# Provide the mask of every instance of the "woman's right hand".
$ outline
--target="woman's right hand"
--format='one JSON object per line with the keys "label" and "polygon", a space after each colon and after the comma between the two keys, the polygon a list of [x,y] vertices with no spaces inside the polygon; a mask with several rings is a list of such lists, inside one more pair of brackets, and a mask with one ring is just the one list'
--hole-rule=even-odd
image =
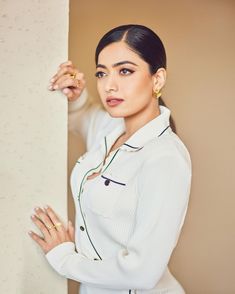
{"label": "woman's right hand", "polygon": [[54,75],[50,81],[50,85],[49,85],[48,89],[52,91],[57,90],[61,91],[66,97],[67,97],[68,101],[73,101],[79,98],[81,94],[85,87],[85,83],[84,74],[78,71],[78,69],[74,67],[74,66],[71,61],[69,61],[62,63],[59,67],[57,73]]}

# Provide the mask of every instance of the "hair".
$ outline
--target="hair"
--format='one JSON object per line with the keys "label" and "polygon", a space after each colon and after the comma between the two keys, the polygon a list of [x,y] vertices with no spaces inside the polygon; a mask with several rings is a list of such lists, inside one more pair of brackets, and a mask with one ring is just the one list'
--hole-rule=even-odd
{"label": "hair", "polygon": [[[96,66],[98,63],[98,58],[101,51],[107,46],[112,43],[117,42],[123,41],[133,51],[142,59],[148,64],[151,75],[155,74],[158,69],[162,68],[166,69],[167,65],[166,51],[162,42],[158,35],[146,26],[134,24],[129,24],[116,27],[107,32],[100,40],[97,46],[95,53],[95,60]],[[170,117],[170,124],[173,131],[176,132],[176,129],[174,121],[172,117]],[[160,96],[159,101],[159,105],[167,106],[166,105]]]}

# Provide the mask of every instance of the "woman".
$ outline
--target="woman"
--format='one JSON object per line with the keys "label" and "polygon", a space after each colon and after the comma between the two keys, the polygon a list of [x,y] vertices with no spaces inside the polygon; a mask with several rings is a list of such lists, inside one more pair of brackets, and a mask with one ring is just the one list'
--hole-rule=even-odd
{"label": "woman", "polygon": [[166,81],[166,58],[164,46],[158,36],[152,30],[140,25],[125,25],[113,29],[103,36],[97,47],[95,56],[96,64],[97,89],[106,112],[94,106],[89,106],[85,94],[80,97],[85,85],[83,75],[69,62],[62,64],[51,81],[50,90],[60,90],[72,101],[79,97],[78,102],[73,102],[70,120],[75,123],[79,112],[79,122],[82,134],[86,135],[88,151],[77,161],[71,176],[71,185],[76,208],[75,245],[73,239],[73,228],[70,222],[67,230],[50,207],[38,208],[32,219],[42,232],[43,238],[32,232],[31,236],[43,249],[50,264],[61,275],[81,282],[80,293],[153,293],[170,293],[179,294],[185,291],[170,272],[167,266],[172,252],[177,242],[183,223],[188,205],[191,177],[191,167],[190,158],[186,148],[170,127],[170,112],[168,108],[159,105],[159,98]]}

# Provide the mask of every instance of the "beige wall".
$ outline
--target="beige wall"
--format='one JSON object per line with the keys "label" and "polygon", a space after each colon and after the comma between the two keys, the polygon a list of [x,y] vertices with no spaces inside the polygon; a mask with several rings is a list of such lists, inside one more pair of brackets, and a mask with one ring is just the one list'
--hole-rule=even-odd
{"label": "beige wall", "polygon": [[28,236],[28,231],[35,228],[30,220],[30,216],[35,206],[48,204],[53,206],[65,219],[66,215],[67,189],[66,183],[67,145],[67,101],[56,93],[50,93],[47,89],[48,81],[61,61],[67,59],[68,17],[68,1],[64,0],[36,1],[38,0],[8,1],[0,0],[0,115],[1,119],[0,130],[0,268],[0,294],[47,294],[51,293],[62,294],[67,294],[67,281],[60,277],[50,268],[45,259],[42,252]]}
{"label": "beige wall", "polygon": [[[178,128],[178,133],[189,148],[193,163],[193,178],[191,199],[185,224],[178,245],[171,258],[170,267],[186,289],[187,294],[235,294],[234,272],[235,252],[235,215],[234,211],[235,203],[235,182],[234,177],[235,151],[235,138],[234,134],[235,118],[234,114],[235,104],[234,94],[235,60],[234,56],[235,48],[235,1],[222,0],[174,1],[167,0],[163,1],[152,0],[140,1],[132,0],[118,1],[102,0],[96,1],[78,0],[71,0],[70,29],[70,57],[87,76],[89,92],[96,96],[94,72],[95,72],[94,55],[95,47],[99,39],[106,31],[115,26],[128,23],[138,23],[148,25],[157,32],[163,40],[167,50],[168,58],[168,81],[164,94],[165,101],[171,109]],[[73,145],[74,151],[70,152],[72,162],[79,151],[73,137],[69,146]]]}

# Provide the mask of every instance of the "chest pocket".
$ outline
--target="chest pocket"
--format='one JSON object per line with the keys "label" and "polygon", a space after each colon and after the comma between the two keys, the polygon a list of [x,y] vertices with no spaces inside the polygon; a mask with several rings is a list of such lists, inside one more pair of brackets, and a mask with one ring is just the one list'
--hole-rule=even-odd
{"label": "chest pocket", "polygon": [[107,218],[112,218],[114,215],[115,209],[118,203],[121,198],[125,197],[124,195],[127,189],[127,184],[119,180],[115,177],[108,175],[100,175],[95,178],[88,180],[85,185],[87,186],[86,189],[87,190],[85,202],[88,209],[92,210],[92,212]]}

